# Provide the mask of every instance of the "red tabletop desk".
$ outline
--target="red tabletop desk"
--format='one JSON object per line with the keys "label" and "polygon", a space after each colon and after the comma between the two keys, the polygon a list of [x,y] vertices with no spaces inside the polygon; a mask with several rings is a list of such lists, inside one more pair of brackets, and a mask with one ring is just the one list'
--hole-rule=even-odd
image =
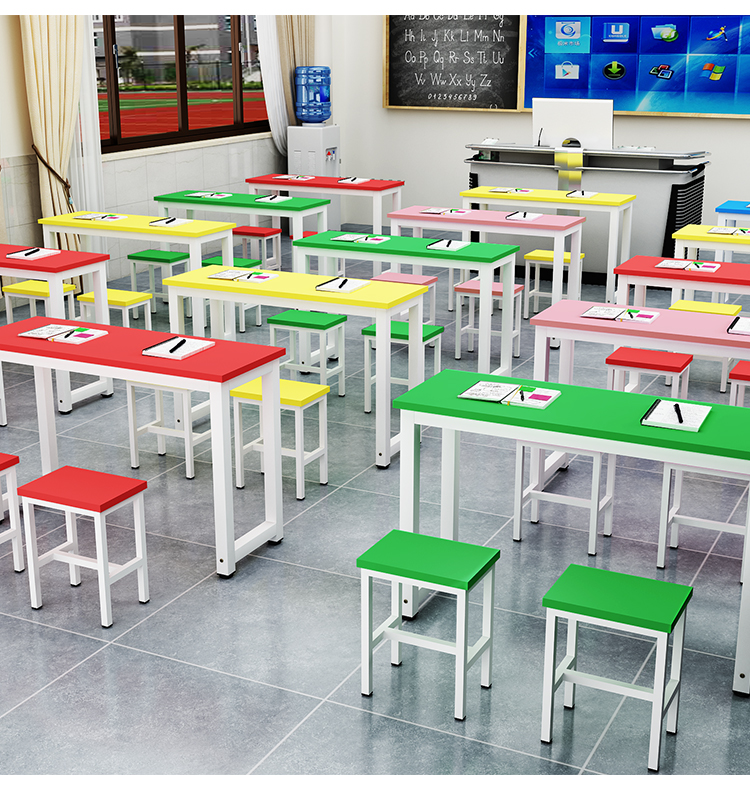
{"label": "red tabletop desk", "polygon": [[[726,293],[750,295],[750,268],[747,264],[727,262],[721,262],[719,269],[714,272],[689,271],[682,269],[657,268],[657,264],[666,260],[685,260],[648,256],[636,256],[614,268],[617,278],[617,304],[628,304],[630,286],[634,287],[634,304],[645,305],[647,287],[658,287],[671,288],[673,301],[680,298],[692,299],[692,291],[697,290],[707,291],[713,294]],[[685,291],[685,296],[679,293]]]}
{"label": "red tabletop desk", "polygon": [[[268,541],[280,541],[283,536],[279,403],[279,360],[286,352],[282,348],[216,340],[214,346],[183,360],[166,360],[142,355],[142,350],[175,335],[132,328],[105,326],[108,335],[81,345],[72,345],[18,336],[22,332],[50,323],[46,317],[34,317],[0,328],[0,360],[33,366],[43,474],[59,467],[51,369],[136,381],[148,384],[208,393],[210,406],[216,558],[216,572],[223,577],[233,575],[238,560]],[[235,540],[229,393],[231,389],[261,376],[264,395],[263,430],[265,449],[264,477],[265,497],[265,520]],[[73,326],[98,326],[67,321],[58,321]]]}
{"label": "red tabletop desk", "polygon": [[[109,314],[107,298],[107,263],[110,255],[76,251],[61,250],[57,254],[34,260],[23,260],[7,257],[8,253],[29,249],[29,245],[0,244],[0,275],[47,281],[49,288],[49,318],[65,318],[63,283],[65,279],[92,274],[93,288],[95,296],[95,318],[97,323],[109,325]],[[99,393],[112,394],[111,383],[107,381],[97,381],[71,391],[69,377],[66,372],[60,370],[57,376],[58,394],[58,407],[61,413],[70,412],[74,403]]]}
{"label": "red tabletop desk", "polygon": [[[292,180],[287,174],[269,174],[246,179],[251,192],[270,191],[277,193],[284,191],[292,195],[312,194],[323,197],[338,196],[356,196],[368,198],[372,204],[372,232],[386,234],[386,229],[383,225],[383,197],[391,195],[392,211],[399,210],[401,203],[401,191],[405,181],[369,179],[360,184],[342,183],[342,178],[318,176],[305,180]],[[373,274],[380,274],[382,268],[380,263],[373,263]]]}

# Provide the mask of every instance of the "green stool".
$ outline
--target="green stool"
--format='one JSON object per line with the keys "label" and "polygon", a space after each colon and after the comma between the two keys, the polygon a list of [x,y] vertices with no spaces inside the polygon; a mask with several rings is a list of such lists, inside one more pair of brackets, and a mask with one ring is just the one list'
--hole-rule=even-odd
{"label": "green stool", "polygon": [[[256,326],[262,326],[261,305],[237,303],[239,311],[239,332],[244,333],[246,328],[245,317],[245,311],[254,308],[256,311]],[[260,266],[261,260],[238,258],[232,258],[232,268],[252,269]],[[202,260],[202,267],[213,265],[223,266],[223,259],[221,255],[217,255]]]}
{"label": "green stool", "polygon": [[[468,669],[481,657],[481,687],[491,687],[494,580],[495,564],[500,556],[500,550],[399,530],[392,530],[357,559],[357,567],[361,568],[362,634],[362,694],[369,697],[373,692],[372,675],[373,649],[384,639],[391,640],[391,665],[401,664],[400,645],[406,643],[454,655],[456,668],[454,717],[460,721],[465,719],[466,681]],[[403,586],[412,584],[455,595],[457,600],[456,639],[452,642],[401,630]],[[468,600],[470,592],[483,581],[482,636],[472,645],[468,645]],[[385,579],[391,583],[391,609],[389,617],[373,629],[373,578]]]}
{"label": "green stool", "polygon": [[[693,591],[692,587],[584,566],[570,565],[543,598],[543,605],[547,608],[541,741],[551,743],[555,690],[565,682],[564,707],[574,707],[575,684],[582,685],[648,701],[652,704],[648,770],[658,771],[661,745],[662,719],[667,716],[667,732],[676,734],[678,711],[686,608]],[[579,622],[610,629],[656,638],[656,668],[653,688],[609,679],[577,671],[577,627]],[[567,656],[556,666],[557,619],[567,619]],[[666,673],[669,633],[674,633],[670,677],[667,682]]]}
{"label": "green stool", "polygon": [[[290,343],[289,358],[280,364],[284,367],[304,374],[319,373],[321,385],[326,385],[328,378],[337,375],[339,381],[338,392],[339,396],[345,396],[345,342],[344,327],[348,317],[344,315],[331,314],[291,309],[267,318],[270,328],[270,345],[276,345],[276,333],[278,329],[289,331]],[[316,352],[310,352],[310,338],[313,334],[318,336],[320,349]],[[327,366],[328,358],[338,361],[331,369]]]}
{"label": "green stool", "polygon": [[[372,385],[377,380],[372,371],[372,350],[374,346],[376,334],[376,325],[373,324],[361,330],[365,339],[364,352],[365,393],[364,400],[365,404],[364,411],[370,414],[372,406]],[[441,367],[441,335],[444,331],[444,327],[425,323],[422,327],[422,336],[423,350],[429,344],[433,345],[434,374],[440,373]],[[408,344],[409,322],[392,320],[390,339],[392,344]],[[392,376],[390,380],[391,384],[398,384],[409,385],[408,379],[397,378]]]}
{"label": "green stool", "polygon": [[[162,279],[165,279],[165,270],[168,270],[168,275],[172,277],[174,266],[184,263],[188,269],[189,253],[164,250],[151,249],[126,255],[131,262],[131,290],[137,291],[136,281],[137,263],[145,263],[149,268],[149,287],[148,291],[155,296],[151,303],[151,313],[156,312],[156,297],[161,296],[164,303],[168,303],[168,294],[164,291],[158,293],[155,289],[155,268],[159,266],[162,270]],[[138,318],[138,308],[134,308],[133,312],[134,318]]]}

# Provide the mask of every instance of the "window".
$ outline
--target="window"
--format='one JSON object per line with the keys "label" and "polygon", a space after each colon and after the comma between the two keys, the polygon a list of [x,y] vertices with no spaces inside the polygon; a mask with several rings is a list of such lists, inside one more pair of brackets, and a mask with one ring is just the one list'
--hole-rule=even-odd
{"label": "window", "polygon": [[103,152],[148,147],[270,130],[261,77],[254,15],[94,15],[93,20],[99,102],[100,129]]}

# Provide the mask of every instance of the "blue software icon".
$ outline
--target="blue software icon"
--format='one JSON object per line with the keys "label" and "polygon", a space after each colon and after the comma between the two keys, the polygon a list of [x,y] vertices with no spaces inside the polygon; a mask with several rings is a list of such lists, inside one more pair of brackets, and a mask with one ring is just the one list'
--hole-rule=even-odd
{"label": "blue software icon", "polygon": [[604,24],[602,41],[605,43],[627,43],[630,36],[630,27],[629,23],[612,22]]}

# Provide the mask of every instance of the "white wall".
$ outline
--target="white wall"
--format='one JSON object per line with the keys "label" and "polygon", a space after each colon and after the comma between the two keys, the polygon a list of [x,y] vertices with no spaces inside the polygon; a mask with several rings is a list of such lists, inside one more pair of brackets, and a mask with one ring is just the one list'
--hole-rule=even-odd
{"label": "white wall", "polygon": [[[476,143],[489,136],[511,143],[531,143],[531,113],[383,109],[383,16],[334,16],[327,18],[318,17],[316,24],[331,25],[330,64],[316,57],[318,64],[332,66],[332,122],[341,126],[342,174],[405,180],[403,205],[428,204],[460,206],[459,192],[468,186],[467,144]],[[704,202],[704,222],[713,222],[715,206],[729,199],[750,200],[750,157],[747,152],[750,135],[750,119],[733,119],[615,116],[614,145],[646,145],[669,151],[708,150],[711,162],[707,169]],[[350,199],[342,207],[342,222],[367,222],[368,210],[364,202]]]}

